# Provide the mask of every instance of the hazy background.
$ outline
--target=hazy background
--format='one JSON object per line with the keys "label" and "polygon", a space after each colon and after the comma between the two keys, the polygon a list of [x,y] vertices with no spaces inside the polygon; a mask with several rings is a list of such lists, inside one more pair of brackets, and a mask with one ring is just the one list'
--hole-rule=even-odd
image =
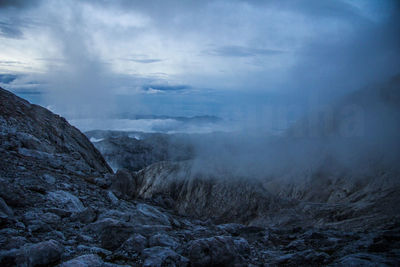
{"label": "hazy background", "polygon": [[[392,98],[398,99],[399,81],[387,82],[400,72],[400,2],[395,0],[279,1],[76,1],[1,1],[0,7],[0,85],[63,116],[83,131],[96,129],[201,133],[235,131],[233,135],[214,135],[192,140],[196,148],[198,166],[213,165],[212,170],[216,168],[250,174],[288,174],[288,169],[303,172],[341,165],[341,169],[364,170],[380,162],[394,167],[399,158],[399,101],[390,102]],[[264,138],[273,134],[288,134],[288,128],[294,133],[288,139],[280,137]],[[181,117],[205,116],[191,124]],[[379,90],[388,86],[383,98]]]}
{"label": "hazy background", "polygon": [[290,123],[310,111],[361,87],[386,80],[400,71],[399,1],[381,1],[282,1],[72,1],[2,1],[0,3],[0,74],[0,86],[18,93],[34,102],[42,104],[70,119],[118,117],[122,113],[179,116],[213,115],[229,120],[241,121],[245,126],[273,123],[275,129],[287,128]]}

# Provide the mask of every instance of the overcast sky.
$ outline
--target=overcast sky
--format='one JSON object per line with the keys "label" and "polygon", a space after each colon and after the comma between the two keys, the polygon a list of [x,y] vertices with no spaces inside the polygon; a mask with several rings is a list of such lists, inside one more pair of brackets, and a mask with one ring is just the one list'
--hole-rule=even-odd
{"label": "overcast sky", "polygon": [[[9,89],[15,89],[22,84],[41,84],[40,89],[54,92],[52,100],[82,104],[82,100],[95,95],[94,105],[103,105],[116,95],[126,95],[145,94],[147,100],[160,94],[165,94],[192,100],[196,103],[209,96],[223,92],[232,93],[240,92],[275,93],[286,93],[294,97],[309,93],[336,95],[394,75],[400,71],[400,26],[398,1],[382,0],[335,0],[223,1],[122,1],[67,1],[48,0],[38,1],[0,0],[0,73],[23,74],[26,75],[8,84]],[[135,103],[145,109],[146,103],[139,103],[143,97]]]}

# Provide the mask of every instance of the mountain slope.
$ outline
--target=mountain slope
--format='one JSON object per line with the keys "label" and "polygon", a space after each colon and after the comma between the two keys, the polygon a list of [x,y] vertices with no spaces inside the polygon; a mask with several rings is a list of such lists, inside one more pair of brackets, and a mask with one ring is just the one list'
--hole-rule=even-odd
{"label": "mountain slope", "polygon": [[88,139],[77,129],[73,127],[64,119],[39,106],[31,104],[5,90],[0,87],[0,131],[1,149],[5,149],[10,150],[23,157],[35,157],[39,159],[51,158],[54,155],[59,156],[59,163],[70,165],[72,171],[75,165],[79,165],[80,170],[86,174],[95,173],[99,174],[113,172],[99,152],[94,147]]}
{"label": "mountain slope", "polygon": [[[180,192],[176,199],[180,201],[182,210],[195,210],[201,205],[198,211],[210,213],[201,219],[177,215],[173,209],[159,207],[149,203],[166,204],[166,198],[153,197],[156,181],[163,183],[164,174],[157,177],[157,173],[169,174],[171,178],[179,166],[159,164],[149,168],[155,176],[149,181],[143,180],[145,173],[133,175],[125,171],[118,171],[114,176],[99,154],[82,134],[61,118],[42,108],[32,105],[4,90],[0,90],[0,159],[0,266],[106,266],[110,267],[125,266],[262,266],[267,265],[306,266],[364,264],[397,265],[399,256],[399,225],[394,223],[365,231],[350,230],[344,231],[308,225],[297,227],[293,224],[285,224],[281,227],[259,227],[233,223],[221,224],[213,218],[206,219],[214,214],[223,216],[221,221],[227,221],[248,208],[249,212],[241,214],[244,220],[253,219],[253,211],[264,210],[258,196],[252,191],[259,192],[271,205],[265,209],[271,211],[271,207],[278,211],[283,207],[282,201],[273,206],[271,200],[277,199],[259,189],[260,183],[236,183],[237,191],[231,189],[230,181],[204,183],[200,180],[173,192]],[[149,198],[147,202],[135,199],[138,193]],[[244,192],[241,196],[236,197],[235,192]],[[240,206],[236,214],[234,209],[236,204]],[[166,186],[173,179],[166,179]]]}

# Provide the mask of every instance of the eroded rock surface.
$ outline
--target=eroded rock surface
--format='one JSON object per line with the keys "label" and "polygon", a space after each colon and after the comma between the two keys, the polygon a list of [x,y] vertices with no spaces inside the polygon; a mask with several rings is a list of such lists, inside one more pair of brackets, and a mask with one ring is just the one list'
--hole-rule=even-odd
{"label": "eroded rock surface", "polygon": [[297,201],[283,201],[281,196],[263,192],[258,182],[246,184],[239,180],[232,183],[241,189],[235,192],[228,181],[216,182],[210,179],[189,181],[173,175],[177,165],[158,164],[143,172],[114,175],[99,153],[79,131],[71,126],[63,119],[42,108],[33,105],[1,89],[0,98],[0,266],[203,266],[336,265],[361,264],[398,265],[400,224],[394,217],[392,221],[384,220],[379,227],[360,229],[340,229],[324,223],[317,227],[304,223],[300,225],[284,223],[280,224],[266,224],[277,220],[272,219],[259,222],[255,220],[265,211],[274,211],[270,216],[276,218],[296,218],[304,213],[297,213]]}

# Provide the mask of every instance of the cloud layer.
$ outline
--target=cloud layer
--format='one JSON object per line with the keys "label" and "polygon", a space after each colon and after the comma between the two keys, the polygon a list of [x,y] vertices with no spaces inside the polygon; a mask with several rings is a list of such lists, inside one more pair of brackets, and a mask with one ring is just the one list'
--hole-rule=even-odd
{"label": "cloud layer", "polygon": [[206,93],[212,98],[226,92],[226,102],[236,101],[236,94],[262,94],[266,99],[273,94],[298,99],[300,106],[313,97],[323,102],[366,85],[384,80],[400,71],[400,37],[399,4],[395,1],[308,1],[306,5],[301,1],[123,1],[43,1],[0,1],[0,73],[24,73],[43,83],[43,88],[49,91],[50,101],[59,108],[61,113],[68,109],[73,113],[77,110],[97,114],[102,110],[113,109],[114,95],[157,94],[169,93],[177,95],[191,93],[194,101]]}

